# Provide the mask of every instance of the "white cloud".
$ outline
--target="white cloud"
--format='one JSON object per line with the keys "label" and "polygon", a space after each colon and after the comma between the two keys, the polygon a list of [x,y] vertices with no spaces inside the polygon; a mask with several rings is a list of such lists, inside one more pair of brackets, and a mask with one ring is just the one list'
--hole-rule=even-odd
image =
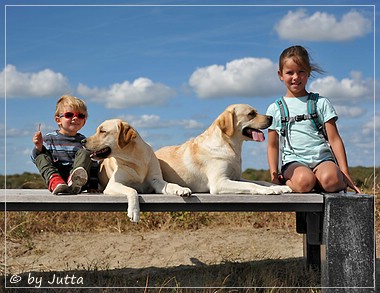
{"label": "white cloud", "polygon": [[276,94],[282,90],[282,86],[278,79],[277,74],[278,66],[270,60],[265,58],[244,58],[231,61],[225,65],[212,65],[207,67],[199,68],[192,74],[189,80],[189,84],[200,98],[216,98],[232,96],[251,97],[263,97]]}
{"label": "white cloud", "polygon": [[70,87],[66,77],[60,73],[55,72],[50,69],[45,69],[35,73],[26,73],[17,71],[16,67],[12,65],[7,65],[5,69],[0,74],[0,96],[4,98],[5,88],[6,86],[6,94],[7,98],[18,97],[18,98],[29,97],[45,97],[58,96],[68,92],[70,92]]}
{"label": "white cloud", "polygon": [[125,81],[122,83],[116,83],[107,88],[90,88],[84,84],[79,84],[77,90],[80,95],[85,96],[90,100],[98,102],[104,103],[107,108],[127,108],[132,106],[153,105],[162,105],[175,96],[175,91],[166,85],[159,83],[153,83],[150,79],[144,78],[138,78],[132,83]]}
{"label": "white cloud", "polygon": [[296,11],[290,11],[276,24],[275,29],[281,39],[292,40],[323,41],[345,41],[360,37],[371,31],[371,21],[358,12],[353,10],[342,16],[342,18],[338,21],[334,15],[322,12],[316,12],[312,15],[308,15],[305,9],[300,9]]}
{"label": "white cloud", "polygon": [[322,95],[343,103],[360,101],[367,100],[373,100],[373,80],[369,79],[363,79],[361,73],[353,71],[351,74],[351,78],[345,78],[339,81],[339,80],[332,76],[328,76],[323,78],[319,78],[314,81],[310,83],[310,90],[318,92]]}
{"label": "white cloud", "polygon": [[138,117],[131,115],[126,115],[121,118],[129,123],[137,129],[154,129],[161,128],[178,127],[182,127],[186,129],[200,129],[205,128],[203,124],[197,121],[192,119],[174,120],[163,120],[157,115],[145,115]]}
{"label": "white cloud", "polygon": [[359,107],[343,105],[337,105],[333,108],[335,108],[339,117],[343,117],[352,118],[358,117],[362,115],[366,112],[365,109]]}
{"label": "white cloud", "polygon": [[374,117],[366,122],[363,126],[363,133],[366,134],[373,134],[375,130],[376,136],[376,138],[379,139],[380,135],[380,114],[376,114],[375,117]]}
{"label": "white cloud", "polygon": [[14,127],[5,129],[5,125],[4,124],[0,124],[0,132],[3,138],[4,137],[10,138],[13,137],[31,137],[34,133],[31,131],[27,129],[23,129],[15,128]]}

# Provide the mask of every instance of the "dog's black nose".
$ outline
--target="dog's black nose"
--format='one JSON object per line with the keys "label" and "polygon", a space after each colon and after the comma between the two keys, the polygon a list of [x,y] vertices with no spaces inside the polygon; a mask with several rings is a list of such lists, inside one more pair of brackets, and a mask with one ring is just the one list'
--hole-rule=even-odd
{"label": "dog's black nose", "polygon": [[273,117],[272,116],[268,116],[267,114],[267,118],[268,120],[272,125]]}

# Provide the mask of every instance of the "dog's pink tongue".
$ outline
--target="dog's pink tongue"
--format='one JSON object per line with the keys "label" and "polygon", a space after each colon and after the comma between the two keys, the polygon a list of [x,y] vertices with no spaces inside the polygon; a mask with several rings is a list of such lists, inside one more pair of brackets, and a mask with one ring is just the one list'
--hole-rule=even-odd
{"label": "dog's pink tongue", "polygon": [[252,133],[252,137],[254,141],[261,142],[265,140],[264,134],[261,132],[257,131],[253,131]]}

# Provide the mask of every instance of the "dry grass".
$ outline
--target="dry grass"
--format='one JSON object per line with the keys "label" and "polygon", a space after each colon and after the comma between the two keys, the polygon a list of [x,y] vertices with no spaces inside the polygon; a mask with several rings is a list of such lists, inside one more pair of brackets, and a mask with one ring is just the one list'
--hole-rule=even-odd
{"label": "dry grass", "polygon": [[255,228],[270,228],[293,229],[295,226],[295,214],[288,212],[262,212],[258,213],[250,212],[245,212],[235,213],[231,218],[231,213],[209,212],[141,212],[139,224],[131,223],[125,212],[5,212],[1,212],[2,216],[0,220],[0,225],[7,228],[7,238],[18,239],[26,239],[43,232],[61,233],[72,232],[117,232],[121,233],[133,231],[165,230],[186,229],[195,230],[204,227],[208,227],[229,226],[233,227],[248,226]]}

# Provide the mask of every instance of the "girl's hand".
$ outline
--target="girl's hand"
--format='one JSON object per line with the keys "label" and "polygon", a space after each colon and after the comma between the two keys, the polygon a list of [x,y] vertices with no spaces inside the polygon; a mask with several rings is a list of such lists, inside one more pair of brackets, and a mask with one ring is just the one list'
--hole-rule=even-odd
{"label": "girl's hand", "polygon": [[349,181],[348,183],[347,181],[348,186],[353,189],[356,193],[361,193],[361,191],[353,182]]}
{"label": "girl's hand", "polygon": [[42,151],[43,141],[42,135],[41,131],[38,131],[34,134],[33,138],[33,142],[35,146],[38,151]]}
{"label": "girl's hand", "polygon": [[280,185],[285,185],[286,183],[286,181],[282,174],[279,174],[278,177],[277,176]]}
{"label": "girl's hand", "polygon": [[354,186],[350,187],[354,189],[356,193],[362,193],[360,189],[355,185],[352,185]]}
{"label": "girl's hand", "polygon": [[272,181],[272,183],[277,185],[281,185],[281,183],[279,179],[277,178],[273,178]]}
{"label": "girl's hand", "polygon": [[282,175],[283,174],[277,174],[277,172],[273,172],[272,175],[271,181],[273,184],[280,185],[284,185],[285,183],[285,181]]}
{"label": "girl's hand", "polygon": [[344,181],[346,182],[348,187],[352,188],[356,193],[361,193],[361,190],[355,185],[350,176],[348,176],[342,172],[344,177]]}

